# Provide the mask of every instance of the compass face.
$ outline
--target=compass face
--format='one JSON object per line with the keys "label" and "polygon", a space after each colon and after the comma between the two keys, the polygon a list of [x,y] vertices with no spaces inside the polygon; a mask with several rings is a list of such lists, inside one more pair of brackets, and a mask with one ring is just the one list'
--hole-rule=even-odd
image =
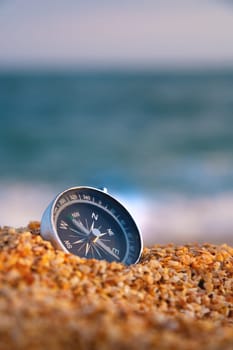
{"label": "compass face", "polygon": [[122,262],[128,265],[132,264],[138,261],[142,248],[142,242],[140,233],[134,221],[128,212],[121,204],[108,194],[100,190],[88,187],[76,187],[68,190],[62,193],[56,200],[53,207],[53,224],[59,240],[65,250],[80,257],[91,258],[102,260]]}

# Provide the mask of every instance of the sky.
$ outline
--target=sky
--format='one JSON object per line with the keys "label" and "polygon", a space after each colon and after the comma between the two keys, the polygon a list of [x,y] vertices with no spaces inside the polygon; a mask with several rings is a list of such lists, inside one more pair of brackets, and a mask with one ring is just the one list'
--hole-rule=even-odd
{"label": "sky", "polygon": [[59,66],[146,66],[197,66],[201,65],[214,66],[233,65],[233,1],[218,0],[107,0],[0,0],[0,67]]}

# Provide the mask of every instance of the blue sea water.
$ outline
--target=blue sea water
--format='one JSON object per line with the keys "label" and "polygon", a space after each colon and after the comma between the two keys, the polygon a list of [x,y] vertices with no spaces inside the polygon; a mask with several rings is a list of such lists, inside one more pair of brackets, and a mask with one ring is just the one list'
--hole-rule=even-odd
{"label": "blue sea water", "polygon": [[22,203],[23,198],[27,198],[27,189],[38,189],[37,196],[44,191],[46,200],[55,190],[77,185],[106,186],[123,197],[143,200],[154,199],[155,203],[174,195],[193,199],[207,197],[212,198],[230,193],[233,188],[233,70],[205,71],[182,71],[137,71],[88,71],[16,71],[0,73],[0,167],[1,210],[6,218],[6,197],[10,208],[17,200]]}
{"label": "blue sea water", "polygon": [[196,193],[223,191],[233,187],[233,71],[226,72],[184,72],[156,73],[152,72],[134,73],[101,72],[97,73],[54,72],[0,73],[0,112],[1,118],[0,139],[1,179],[64,184],[77,183],[105,184],[120,190],[155,191],[180,191]]}

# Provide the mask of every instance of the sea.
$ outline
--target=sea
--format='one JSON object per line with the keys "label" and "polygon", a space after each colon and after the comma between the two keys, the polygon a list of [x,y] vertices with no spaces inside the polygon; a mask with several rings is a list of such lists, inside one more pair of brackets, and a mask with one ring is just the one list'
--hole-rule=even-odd
{"label": "sea", "polygon": [[96,187],[107,187],[109,192],[121,201],[133,215],[141,230],[145,244],[165,243],[208,242],[233,244],[233,69],[136,70],[31,70],[9,70],[0,72],[0,226],[22,227],[32,220],[40,220],[44,209],[57,193],[69,187],[85,185]]}

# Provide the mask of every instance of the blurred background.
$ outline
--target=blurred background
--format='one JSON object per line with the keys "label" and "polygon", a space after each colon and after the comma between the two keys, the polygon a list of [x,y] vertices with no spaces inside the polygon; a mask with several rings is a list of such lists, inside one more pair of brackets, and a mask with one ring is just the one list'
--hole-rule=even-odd
{"label": "blurred background", "polygon": [[233,1],[197,0],[126,0],[122,1],[86,0],[0,0],[0,226],[23,226],[32,220],[40,220],[43,210],[58,192],[75,185],[106,186],[111,194],[115,195],[130,209],[141,229],[146,244],[170,242],[180,243],[196,241],[233,244]]}

